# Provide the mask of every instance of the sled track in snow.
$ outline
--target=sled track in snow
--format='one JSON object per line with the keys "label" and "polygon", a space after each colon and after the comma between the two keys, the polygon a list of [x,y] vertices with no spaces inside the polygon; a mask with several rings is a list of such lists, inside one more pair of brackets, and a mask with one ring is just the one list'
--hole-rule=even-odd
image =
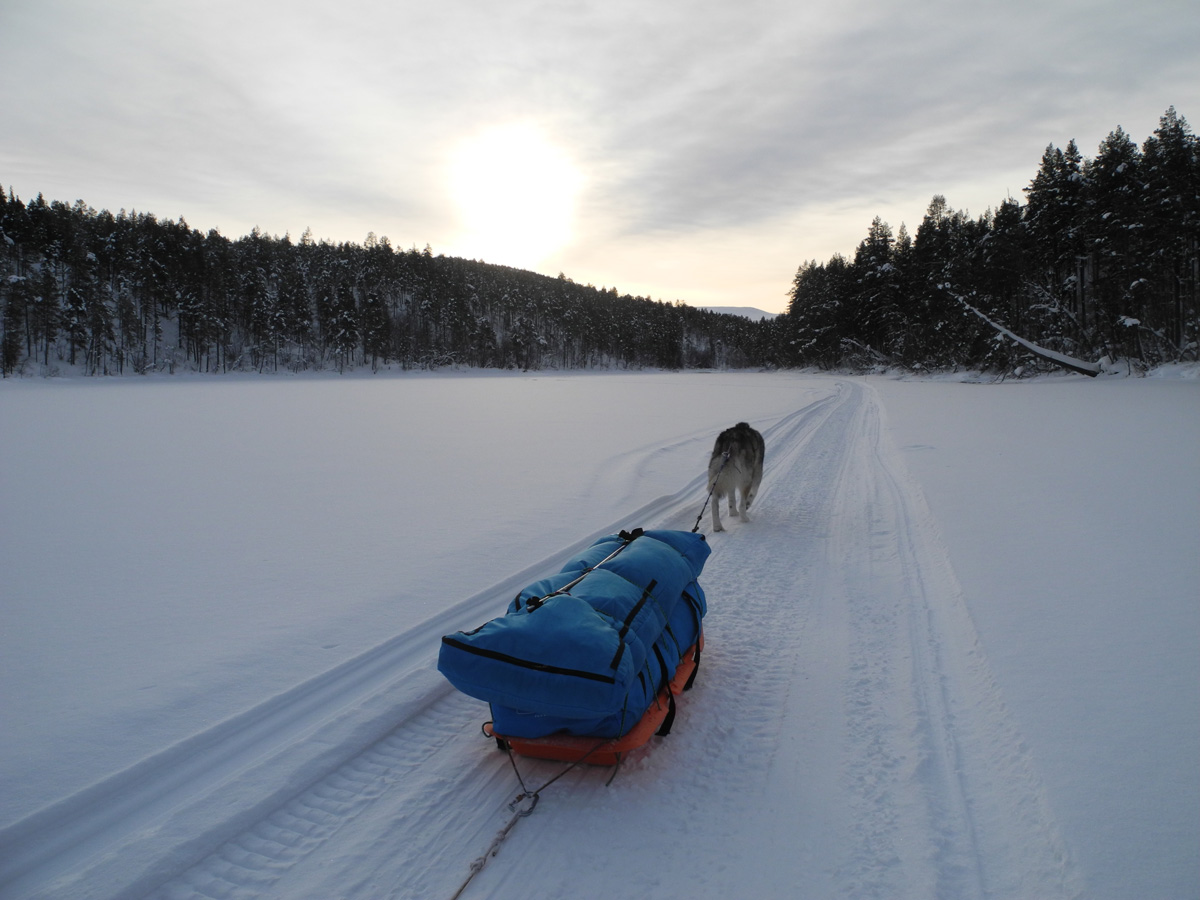
{"label": "sled track in snow", "polygon": [[831,586],[833,595],[846,612],[848,662],[843,693],[849,752],[845,756],[844,785],[855,799],[855,826],[848,856],[838,874],[861,897],[889,897],[901,885],[917,886],[924,897],[985,897],[978,836],[962,774],[962,758],[951,720],[950,702],[943,687],[946,679],[938,643],[942,629],[932,619],[931,605],[956,601],[958,592],[943,555],[915,546],[926,533],[909,491],[903,490],[887,456],[880,454],[879,418],[857,409],[852,428],[861,435],[843,459],[839,483],[847,494],[837,505],[843,513],[830,541],[834,570],[854,574]]}
{"label": "sled track in snow", "polygon": [[[604,885],[601,864],[561,850],[579,844],[582,828],[604,828],[620,851],[622,805],[652,789],[665,811],[657,829],[667,831],[716,802],[720,821],[685,851],[697,858],[692,893],[727,892],[717,860],[739,841],[773,849],[779,870],[763,873],[772,888],[786,892],[794,870],[838,896],[1073,897],[1073,874],[1033,767],[1005,710],[932,518],[883,432],[882,413],[870,387],[833,381],[829,394],[763,428],[768,462],[752,519],[710,539],[714,550],[701,581],[710,599],[709,640],[696,689],[681,705],[674,735],[632,759],[609,790],[593,770],[577,769],[552,788],[560,802],[541,804],[478,879],[476,896],[514,896],[529,865],[538,865],[548,890],[579,898],[578,884]],[[54,898],[450,897],[506,820],[517,784],[508,760],[479,735],[487,706],[455,692],[434,669],[439,637],[498,615],[514,593],[599,536],[627,527],[692,528],[707,481],[700,471],[684,487],[329,672],[23,822],[1,835],[0,898]],[[529,784],[540,784],[560,769],[554,764],[523,760]],[[800,801],[781,805],[771,792],[777,784]],[[722,721],[706,718],[706,709],[726,712]]]}
{"label": "sled track in snow", "polygon": [[[888,435],[875,391],[856,383],[845,385],[818,431],[791,446],[790,469],[763,499],[771,514],[738,538],[736,561],[718,557],[709,589],[760,597],[754,616],[728,616],[734,644],[760,648],[744,667],[757,674],[754,693],[774,698],[758,705],[763,742],[781,756],[780,764],[813,768],[797,790],[813,790],[815,802],[840,810],[825,825],[835,841],[814,832],[812,821],[789,822],[819,848],[807,864],[825,867],[831,893],[862,898],[913,896],[959,898],[1076,896],[1078,884],[1040,783],[993,679],[957,579],[919,486],[911,481]],[[786,637],[763,646],[763,627]],[[715,634],[726,610],[717,609],[710,626]],[[817,784],[821,777],[836,785],[833,795]],[[762,773],[760,784],[774,784],[776,776]],[[755,705],[753,694],[738,701],[747,708]],[[790,700],[781,712],[770,705]]]}
{"label": "sled track in snow", "polygon": [[[560,803],[546,803],[479,878],[479,896],[516,896],[531,865],[546,896],[600,898],[620,892],[604,865],[581,859],[577,847],[592,832],[606,835],[604,857],[637,859],[646,834],[661,835],[660,849],[676,845],[686,858],[669,884],[638,885],[646,897],[746,895],[745,866],[725,866],[727,858],[761,860],[752,890],[756,896],[928,897],[967,900],[1077,897],[1080,884],[1046,801],[1044,788],[1003,703],[936,527],[917,485],[910,481],[890,440],[874,390],[849,382],[825,399],[782,421],[766,434],[769,466],[751,520],[711,539],[714,549],[702,579],[709,598],[708,645],[695,691],[681,706],[676,732],[627,769],[603,797],[585,783]],[[629,840],[621,839],[630,806],[639,820]],[[703,817],[707,825],[696,834],[687,822]],[[638,803],[648,790],[654,793],[651,808]]]}
{"label": "sled track in snow", "polygon": [[[414,758],[429,760],[450,741],[443,735],[448,724],[475,733],[483,706],[475,703],[470,715],[462,710],[464,702],[433,669],[439,637],[495,616],[526,583],[557,569],[561,561],[598,538],[635,522],[648,527],[689,528],[706,480],[701,472],[676,493],[659,499],[418,626],[250,710],[139,763],[8,828],[0,836],[0,898],[181,896],[255,896],[378,796],[415,767]],[[784,418],[766,433],[785,441],[793,431],[809,427],[828,401],[824,399]],[[164,831],[175,837],[172,851],[165,856],[144,849],[151,844],[160,849]],[[495,791],[496,806],[504,808],[512,786],[506,782]],[[407,758],[388,762],[396,746],[404,746]],[[441,721],[443,730],[429,728],[432,721]]]}
{"label": "sled track in snow", "polygon": [[1079,886],[1040,781],[993,678],[964,597],[920,487],[910,480],[899,455],[885,435],[882,413],[872,391],[856,417],[857,438],[845,458],[840,523],[834,531],[832,572],[850,573],[832,593],[847,611],[850,637],[845,699],[850,751],[846,758],[846,785],[857,798],[856,844],[844,872],[857,896],[885,898],[901,894],[961,898],[997,896],[1076,897]]}
{"label": "sled track in snow", "polygon": [[[471,859],[462,852],[472,846],[482,852],[491,835],[509,814],[506,807],[518,787],[508,763],[500,754],[485,753],[479,741],[479,727],[486,715],[485,705],[452,691],[412,718],[398,724],[394,731],[290,802],[151,895],[154,899],[258,897],[279,881],[293,864],[316,850],[387,791],[392,793],[387,806],[404,809],[404,815],[389,821],[387,835],[398,856],[411,859],[426,874],[410,871],[403,885],[388,886],[387,874],[363,886],[365,894],[419,897],[445,895],[455,880],[462,878]],[[659,518],[645,527],[682,528],[707,477],[701,473],[680,492],[642,509],[637,520]],[[795,442],[797,435],[815,429],[833,398],[827,398],[782,419],[766,433],[785,447]],[[555,765],[522,760],[521,766],[530,770],[531,780],[555,772]],[[464,792],[475,794],[474,815],[463,817],[461,797]],[[495,606],[477,611],[483,619],[497,614]],[[454,802],[440,802],[446,791],[455,794]],[[365,874],[359,870],[345,877],[361,879]]]}
{"label": "sled track in snow", "polygon": [[[451,742],[472,738],[480,705],[459,694],[448,694],[395,728],[390,734],[223,846],[218,851],[150,895],[157,900],[185,897],[210,898],[258,897],[278,881],[294,864],[317,850],[385,793],[402,786],[406,780],[419,780],[424,786],[435,780],[448,785],[462,778],[464,772],[438,764],[437,758]],[[440,815],[436,795],[428,791],[408,797],[408,815],[389,832],[409,852],[420,847],[420,856],[431,861],[438,858],[438,848],[446,844],[446,832],[456,834],[470,827],[470,821],[459,821],[452,815]],[[413,779],[417,769],[425,769],[422,779]],[[438,770],[432,779],[430,769]]]}

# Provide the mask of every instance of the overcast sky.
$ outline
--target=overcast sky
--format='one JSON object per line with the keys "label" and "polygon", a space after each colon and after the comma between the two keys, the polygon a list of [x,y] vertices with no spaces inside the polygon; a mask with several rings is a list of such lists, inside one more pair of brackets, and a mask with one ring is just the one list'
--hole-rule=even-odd
{"label": "overcast sky", "polygon": [[285,0],[189,3],[146,0],[0,0],[0,182],[24,199],[83,200],[96,209],[134,209],[238,238],[257,226],[267,234],[362,243],[370,231],[401,248],[432,246],[434,253],[485,259],[663,300],[784,310],[792,277],[802,262],[852,254],[875,216],[914,232],[935,193],[974,216],[1024,193],[1047,145],[1076,140],[1086,157],[1119,125],[1140,145],[1170,105],[1200,130],[1200,4],[1192,0],[908,0],[808,0],[425,0]]}

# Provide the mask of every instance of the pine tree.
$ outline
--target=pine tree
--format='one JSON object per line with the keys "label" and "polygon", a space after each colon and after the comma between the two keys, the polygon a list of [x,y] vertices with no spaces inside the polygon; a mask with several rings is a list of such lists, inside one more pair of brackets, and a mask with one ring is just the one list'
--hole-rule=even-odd
{"label": "pine tree", "polygon": [[1090,276],[1083,226],[1085,219],[1084,199],[1086,180],[1082,167],[1082,157],[1072,139],[1064,153],[1051,145],[1043,156],[1042,165],[1030,186],[1025,189],[1028,200],[1026,214],[1031,246],[1034,250],[1031,277],[1034,288],[1076,342],[1082,345],[1090,342],[1090,318],[1087,292]]}
{"label": "pine tree", "polygon": [[841,364],[843,357],[843,342],[852,339],[850,321],[852,307],[851,299],[856,289],[850,265],[839,253],[824,264],[810,261],[801,266],[794,277],[783,328],[783,338],[787,344],[786,358],[792,365],[814,365],[831,370]]}
{"label": "pine tree", "polygon": [[386,364],[388,360],[388,355],[390,332],[387,313],[382,300],[376,292],[368,291],[363,301],[361,312],[361,330],[364,358],[369,359],[373,371],[377,371],[380,358]]}
{"label": "pine tree", "polygon": [[27,289],[23,280],[9,282],[0,325],[3,329],[3,334],[0,338],[0,366],[5,377],[14,373],[26,356],[23,337],[28,303]]}
{"label": "pine tree", "polygon": [[896,360],[904,354],[907,324],[903,314],[899,272],[894,261],[893,250],[894,238],[889,225],[876,216],[871,225],[867,236],[857,249],[853,263],[853,268],[859,287],[856,299],[856,338],[872,353]]}
{"label": "pine tree", "polygon": [[1147,244],[1153,247],[1153,291],[1141,313],[1151,336],[1161,337],[1161,353],[1170,359],[1192,347],[1193,351],[1200,336],[1200,138],[1192,134],[1186,120],[1171,106],[1160,119],[1159,127],[1143,145],[1142,172],[1146,183],[1144,216]]}
{"label": "pine tree", "polygon": [[918,331],[919,355],[916,359],[923,367],[941,367],[959,364],[971,351],[979,328],[963,317],[963,311],[954,297],[974,293],[973,273],[964,262],[971,246],[965,215],[950,208],[944,196],[934,195],[913,241],[910,284],[913,292],[912,302],[914,326]]}
{"label": "pine tree", "polygon": [[1100,145],[1097,156],[1085,166],[1086,182],[1084,233],[1086,237],[1088,283],[1086,289],[1092,312],[1092,328],[1098,341],[1110,347],[1121,347],[1123,353],[1111,355],[1134,355],[1132,346],[1123,346],[1125,329],[1118,324],[1136,319],[1139,302],[1137,295],[1146,281],[1145,277],[1142,212],[1145,199],[1140,173],[1141,153],[1137,146],[1119,126]]}
{"label": "pine tree", "polygon": [[355,352],[359,342],[359,325],[353,289],[347,284],[343,283],[336,288],[332,318],[330,324],[330,333],[329,344],[336,358],[339,372],[343,371],[348,365],[353,365]]}

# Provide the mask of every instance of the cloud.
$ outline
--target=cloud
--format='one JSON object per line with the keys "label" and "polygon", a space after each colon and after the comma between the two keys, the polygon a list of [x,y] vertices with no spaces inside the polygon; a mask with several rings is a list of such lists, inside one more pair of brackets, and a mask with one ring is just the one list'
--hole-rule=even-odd
{"label": "cloud", "polygon": [[1038,157],[1030,151],[1056,136],[1052,127],[1076,109],[1112,92],[1114,80],[1127,90],[1130,79],[1076,63],[1108,56],[1102,49],[1116,45],[1127,59],[1139,29],[1150,36],[1140,77],[1144,81],[1149,61],[1169,50],[1168,29],[1150,28],[1146,20],[1134,21],[1126,6],[1080,26],[1075,9],[1057,5],[1015,5],[995,8],[949,3],[875,5],[862,20],[849,10],[815,39],[805,33],[802,21],[781,17],[777,23],[763,22],[752,39],[713,49],[705,39],[691,41],[698,63],[672,70],[677,79],[645,78],[651,100],[640,105],[640,116],[617,131],[613,152],[637,144],[617,193],[636,199],[639,216],[630,220],[630,230],[729,227],[785,215],[799,204],[832,202],[863,193],[882,194],[934,176],[955,182],[981,169],[1010,165],[1022,155],[1032,174]]}
{"label": "cloud", "polygon": [[[464,136],[517,121],[533,122],[585,172],[588,188],[580,200],[576,243],[556,258],[576,280],[643,284],[672,299],[728,279],[727,273],[704,280],[715,246],[737,246],[756,265],[739,275],[754,292],[832,245],[849,255],[875,215],[915,226],[934,192],[977,214],[1027,186],[1046,144],[1076,139],[1087,154],[1119,123],[1140,142],[1169,104],[1200,117],[1200,9],[1190,0],[964,3],[959,0],[853,0],[830,7],[779,0],[647,4],[642,0],[452,0],[420,5],[375,1],[172,4],[134,0],[9,0],[0,9],[0,77],[8,86],[0,178],[27,194],[152,211],[236,235],[257,224],[272,234],[312,227],[317,237],[361,241],[368,231],[389,235],[397,246],[448,245],[456,228],[449,191],[441,172]],[[776,310],[755,296],[743,301]],[[657,253],[678,262],[652,263]]]}

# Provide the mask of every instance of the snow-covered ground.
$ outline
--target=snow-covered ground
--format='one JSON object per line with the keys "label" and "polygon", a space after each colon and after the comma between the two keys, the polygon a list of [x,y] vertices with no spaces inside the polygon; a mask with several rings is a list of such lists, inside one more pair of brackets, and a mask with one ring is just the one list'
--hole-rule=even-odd
{"label": "snow-covered ground", "polygon": [[[702,472],[715,431],[745,418],[767,436],[768,469],[751,522],[726,521],[701,580],[710,602],[704,663],[670,736],[635,754],[606,788],[607,770],[577,769],[548,788],[462,895],[469,897],[643,897],[1196,898],[1200,889],[1200,380],[1060,377],[1003,385],[749,373],[464,375],[22,381],[0,383],[0,780],[0,897],[451,897],[506,823],[519,786],[508,760],[478,734],[487,707],[452,690],[433,668],[441,635],[497,616],[515,592],[596,536],[634,526],[692,528],[704,496]],[[519,761],[531,787],[555,775],[554,764]]]}

